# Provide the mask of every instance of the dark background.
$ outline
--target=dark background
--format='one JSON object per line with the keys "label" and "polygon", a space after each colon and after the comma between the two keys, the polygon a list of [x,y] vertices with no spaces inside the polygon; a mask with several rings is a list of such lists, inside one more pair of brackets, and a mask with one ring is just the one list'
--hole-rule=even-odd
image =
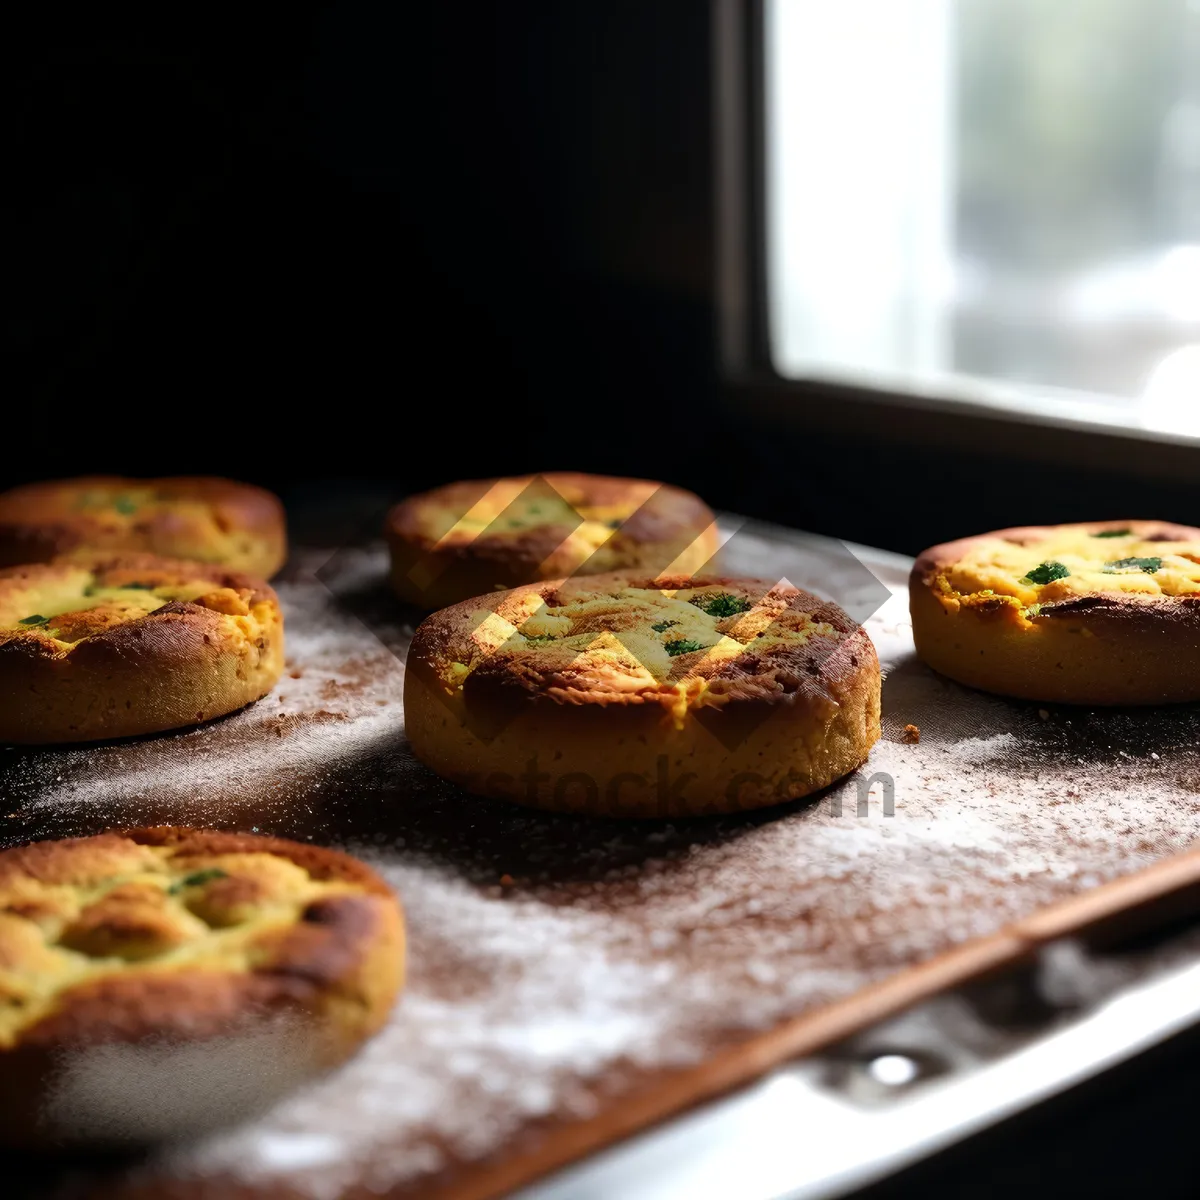
{"label": "dark background", "polygon": [[[1002,524],[1146,515],[1198,522],[1200,506],[1189,478],[1158,468],[1154,450],[1121,456],[1028,433],[1010,440],[962,430],[948,440],[936,420],[868,419],[844,393],[816,388],[776,398],[793,419],[771,417],[717,367],[712,43],[708,6],[700,0],[608,0],[603,4],[295,6],[286,17],[250,6],[229,17],[187,10],[123,23],[109,11],[10,28],[4,47],[6,185],[3,190],[6,382],[0,475],[6,483],[86,471],[224,473],[311,498],[358,481],[398,495],[463,476],[564,467],[654,476],[693,487],[716,505],[902,551]],[[993,1194],[1193,1194],[1182,1178],[1196,1056],[1191,1043],[1095,1098],[1025,1123],[922,1174],[920,1189],[948,1195]],[[878,1195],[907,1194],[903,1181]]]}
{"label": "dark background", "polygon": [[1107,452],[1099,468],[1081,438],[1028,462],[1042,435],[999,438],[969,423],[948,443],[941,422],[857,407],[829,388],[778,397],[769,415],[718,369],[713,52],[708,6],[700,0],[609,1],[603,4],[299,6],[284,20],[252,8],[230,18],[75,16],[11,31],[5,50],[7,184],[3,208],[9,306],[3,322],[10,385],[0,482],[104,469],[135,474],[215,471],[293,492],[318,480],[370,480],[396,496],[459,477],[564,467],[659,477],[695,488],[717,506],[911,553],[944,538],[1015,523],[1132,515],[1200,521],[1191,480],[1158,472],[1153,448],[1126,469]]}
{"label": "dark background", "polygon": [[[712,338],[708,35],[701,5],[620,5],[592,15],[582,5],[459,6],[346,4],[286,21],[245,11],[235,20],[114,24],[111,16],[30,31],[24,45],[9,43],[6,234],[15,261],[4,337],[19,372],[17,415],[41,433],[9,444],[2,469],[10,481],[98,468],[141,473],[211,470],[284,488],[315,477],[384,478],[405,492],[469,475],[563,467],[661,475],[714,492],[713,464],[722,463],[719,492],[733,500],[755,471],[715,404]],[[81,415],[50,429],[46,417],[67,411]]]}

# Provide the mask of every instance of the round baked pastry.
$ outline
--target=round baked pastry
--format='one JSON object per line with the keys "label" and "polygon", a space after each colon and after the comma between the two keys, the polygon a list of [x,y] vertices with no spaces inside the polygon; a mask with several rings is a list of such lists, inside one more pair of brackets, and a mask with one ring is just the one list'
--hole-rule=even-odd
{"label": "round baked pastry", "polygon": [[336,851],[269,837],[159,826],[32,844],[0,852],[0,1140],[15,1143],[148,1141],[200,1130],[252,1111],[308,1075],[342,1061],[383,1024],[404,977],[404,931],[398,901],[382,880],[361,862]]}
{"label": "round baked pastry", "polygon": [[670,818],[746,810],[787,801],[820,789],[863,764],[880,731],[880,669],[870,638],[840,608],[788,585],[749,579],[631,578],[620,573],[540,583],[460,603],[428,617],[416,631],[406,665],[405,704],[407,734],[414,754],[435,772],[478,794],[501,797],[541,808],[615,817]]}
{"label": "round baked pastry", "polygon": [[267,694],[281,675],[284,659],[282,616],[275,593],[268,585],[240,574],[196,563],[135,554],[84,557],[0,570],[0,744],[47,743],[131,736],[186,726],[227,714]]}
{"label": "round baked pastry", "polygon": [[1200,530],[1161,522],[1128,520],[1043,527],[1011,528],[934,547],[916,559],[910,586],[913,633],[918,654],[928,665],[958,682],[998,694],[1034,700],[1093,705],[1141,705],[1200,700]]}
{"label": "round baked pastry", "polygon": [[437,609],[480,594],[532,582],[625,569],[638,574],[676,573],[694,574],[706,565],[720,546],[714,514],[695,494],[658,482],[573,473],[549,473],[541,475],[455,483],[407,499],[391,510],[384,528],[391,554],[393,587],[400,598],[427,609]]}
{"label": "round baked pastry", "polygon": [[219,478],[195,477],[140,479],[100,476],[25,485],[0,495],[0,566],[42,562],[77,552],[144,552],[211,563],[269,579],[282,565],[287,555],[284,509],[276,496],[260,488]]}

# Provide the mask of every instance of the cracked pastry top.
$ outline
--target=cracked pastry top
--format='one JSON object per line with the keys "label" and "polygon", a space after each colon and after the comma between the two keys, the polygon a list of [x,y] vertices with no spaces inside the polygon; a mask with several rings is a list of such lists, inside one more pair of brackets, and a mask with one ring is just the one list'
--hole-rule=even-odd
{"label": "cracked pastry top", "polygon": [[816,679],[837,645],[857,631],[841,608],[790,587],[743,579],[719,579],[697,583],[684,576],[657,580],[577,579],[561,586],[516,589],[497,603],[472,610],[464,623],[461,610],[434,615],[423,624],[420,645],[448,690],[478,690],[491,680],[558,703],[660,703],[674,711],[682,699],[686,706],[721,705],[736,696],[783,700]]}
{"label": "cracked pastry top", "polygon": [[105,552],[144,553],[195,560],[269,579],[282,566],[287,554],[284,508],[275,495],[251,485],[214,477],[176,477],[156,479],[93,476],[28,484],[0,494],[0,566],[45,562],[65,554]]}
{"label": "cracked pastry top", "polygon": [[[501,795],[538,806],[617,815],[680,815],[745,808],[797,798],[860,765],[878,735],[879,666],[868,636],[837,606],[786,584],[745,578],[635,577],[618,573],[536,584],[461,603],[428,617],[416,631],[408,662],[405,699],[408,736],[416,755],[439,773],[483,795]],[[696,775],[685,795],[676,791],[664,801],[656,782],[660,755]],[[532,792],[504,778],[535,758],[546,776]],[[610,795],[606,787],[616,763],[632,778]],[[556,781],[573,774],[591,780],[573,793]]]}
{"label": "cracked pastry top", "polygon": [[288,1021],[292,1046],[312,1071],[340,1061],[382,1024],[400,986],[403,972],[403,926],[397,901],[385,884],[364,864],[336,851],[263,836],[169,827],[157,827],[35,843],[0,852],[0,1111],[6,1132],[38,1137],[57,1072],[75,1056],[111,1046],[209,1045],[216,1039],[247,1036],[273,1022]]}
{"label": "cracked pastry top", "polygon": [[245,575],[197,563],[135,554],[100,554],[0,570],[0,742],[25,743],[87,740],[143,734],[193,724],[234,711],[269,692],[281,673],[283,664],[283,621],[277,597],[268,585]]}
{"label": "cracked pastry top", "polygon": [[384,528],[392,556],[392,585],[401,598],[431,610],[477,595],[541,580],[627,569],[638,573],[695,572],[709,562],[719,546],[714,514],[697,496],[682,489],[651,481],[563,472],[538,475],[453,483],[407,499],[391,510]]}

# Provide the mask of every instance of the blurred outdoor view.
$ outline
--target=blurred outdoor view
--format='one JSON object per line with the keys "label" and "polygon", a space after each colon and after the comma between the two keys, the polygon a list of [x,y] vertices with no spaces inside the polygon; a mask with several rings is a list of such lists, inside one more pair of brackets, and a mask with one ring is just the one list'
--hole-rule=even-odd
{"label": "blurred outdoor view", "polygon": [[1200,0],[838,0],[767,0],[768,233],[772,344],[776,367],[783,375],[835,377],[1200,435]]}

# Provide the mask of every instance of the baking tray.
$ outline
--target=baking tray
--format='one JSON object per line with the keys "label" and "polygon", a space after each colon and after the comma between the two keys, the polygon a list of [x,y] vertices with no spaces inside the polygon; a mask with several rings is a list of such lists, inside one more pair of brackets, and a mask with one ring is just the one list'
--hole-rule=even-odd
{"label": "baking tray", "polygon": [[[939,959],[929,998],[799,1058],[790,1059],[747,1086],[519,1191],[513,1200],[655,1200],[728,1200],[836,1200],[895,1173],[1200,1025],[1200,853],[1192,851],[1066,901],[1006,928],[989,941],[998,968],[980,974],[973,946]],[[786,1039],[811,1043],[819,1013],[785,1027]],[[893,981],[911,999],[912,976],[899,975]],[[948,987],[956,962],[967,982]],[[986,1193],[1000,1195],[1006,1186],[988,1178]],[[884,985],[875,1003],[894,989]]]}
{"label": "baking tray", "polygon": [[[344,847],[372,862],[403,896],[410,934],[410,982],[387,1028],[343,1069],[291,1096],[257,1122],[143,1159],[59,1165],[36,1184],[37,1196],[495,1196],[840,1039],[927,997],[1018,960],[1030,949],[1013,925],[1186,849],[1200,834],[1200,758],[1196,708],[1100,712],[1008,702],[969,691],[933,675],[914,660],[906,612],[904,559],[765,527],[726,521],[728,568],[809,585],[865,616],[886,671],[884,736],[862,772],[819,796],[746,817],[628,824],[543,814],[468,796],[427,772],[409,753],[402,732],[403,655],[416,616],[388,598],[381,546],[300,550],[279,583],[288,628],[288,672],[272,696],[227,719],[182,733],[82,748],[0,751],[0,836],[4,843],[152,822],[194,823],[265,832]],[[904,740],[908,724],[920,727],[919,743]]]}

